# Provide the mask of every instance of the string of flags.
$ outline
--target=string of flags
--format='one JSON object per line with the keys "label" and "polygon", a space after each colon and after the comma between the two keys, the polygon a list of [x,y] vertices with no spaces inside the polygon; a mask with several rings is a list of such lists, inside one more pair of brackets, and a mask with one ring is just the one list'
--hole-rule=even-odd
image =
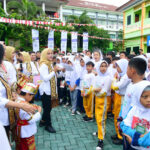
{"label": "string of flags", "polygon": [[[53,25],[55,24],[57,26],[64,26],[67,24],[65,23],[58,23],[43,21],[39,21],[23,20],[18,20],[13,18],[9,19],[11,18],[0,17],[0,22],[12,24],[20,24],[28,26],[31,26],[35,28],[40,28],[42,29],[51,30],[59,32],[64,32],[64,30],[62,30],[54,29],[49,26],[42,26],[45,25]],[[103,40],[116,41],[121,42],[123,41],[118,39],[116,40],[117,39],[106,38],[94,36],[79,34],[78,32],[78,36],[82,36],[80,37],[87,36],[88,38],[97,39]],[[82,26],[87,25],[89,24],[78,24],[78,25]],[[69,25],[77,25],[73,23],[69,23]],[[67,33],[71,33],[71,34],[75,32],[72,32],[66,31]],[[92,23],[91,26],[93,25],[94,26]]]}

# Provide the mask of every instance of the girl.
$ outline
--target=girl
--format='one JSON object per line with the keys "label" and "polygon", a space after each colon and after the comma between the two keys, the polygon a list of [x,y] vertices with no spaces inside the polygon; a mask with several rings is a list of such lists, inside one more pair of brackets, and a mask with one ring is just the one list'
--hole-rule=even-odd
{"label": "girl", "polygon": [[105,122],[107,114],[107,98],[109,91],[110,93],[111,83],[111,79],[107,71],[108,67],[108,63],[106,61],[102,61],[100,64],[99,69],[99,75],[95,77],[94,81],[93,90],[95,94],[95,116],[98,128],[98,144],[96,148],[96,150],[101,150],[103,147],[103,142],[105,134]]}
{"label": "girl", "polygon": [[123,135],[125,135],[124,144],[124,150],[136,150],[134,149],[143,150],[149,150],[150,148],[150,116],[149,118],[150,112],[150,82],[148,81],[142,81],[138,87],[137,95],[136,99],[137,98],[135,105],[132,107],[127,116],[120,125],[121,128],[123,132]]}
{"label": "girl", "polygon": [[121,104],[123,103],[123,99],[125,94],[126,89],[130,82],[130,80],[127,75],[126,72],[127,72],[128,62],[126,59],[121,59],[116,62],[116,66],[118,74],[116,74],[114,79],[112,83],[112,90],[116,91],[115,92],[114,97],[114,123],[117,135],[114,135],[111,137],[113,141],[113,143],[118,145],[122,144],[122,137],[119,132],[119,130],[117,124],[117,119],[118,119],[121,108]]}

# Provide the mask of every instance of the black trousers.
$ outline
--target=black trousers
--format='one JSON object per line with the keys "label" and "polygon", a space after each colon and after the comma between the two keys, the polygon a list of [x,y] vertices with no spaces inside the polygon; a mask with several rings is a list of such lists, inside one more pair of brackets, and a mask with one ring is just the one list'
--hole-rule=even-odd
{"label": "black trousers", "polygon": [[45,92],[41,97],[43,107],[43,111],[42,120],[45,122],[46,126],[51,126],[51,115],[50,117],[51,109],[52,109],[51,106],[51,96],[50,95],[46,95]]}

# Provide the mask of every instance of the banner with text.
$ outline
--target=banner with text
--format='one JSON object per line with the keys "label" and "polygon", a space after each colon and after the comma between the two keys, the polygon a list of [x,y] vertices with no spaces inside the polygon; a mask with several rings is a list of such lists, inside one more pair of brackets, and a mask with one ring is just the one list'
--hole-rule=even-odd
{"label": "banner with text", "polygon": [[61,52],[63,52],[63,50],[66,54],[67,48],[67,32],[66,31],[62,31],[61,34]]}
{"label": "banner with text", "polygon": [[83,33],[83,51],[88,50],[88,42],[89,44],[88,39],[88,33]]}
{"label": "banner with text", "polygon": [[53,51],[54,49],[54,30],[50,30],[49,34],[48,35],[48,48],[52,49]]}
{"label": "banner with text", "polygon": [[39,31],[34,29],[32,29],[32,39],[33,51],[35,52],[39,51]]}
{"label": "banner with text", "polygon": [[78,33],[76,32],[72,32],[71,36],[72,42],[71,47],[72,45],[72,52],[77,52],[77,37]]}

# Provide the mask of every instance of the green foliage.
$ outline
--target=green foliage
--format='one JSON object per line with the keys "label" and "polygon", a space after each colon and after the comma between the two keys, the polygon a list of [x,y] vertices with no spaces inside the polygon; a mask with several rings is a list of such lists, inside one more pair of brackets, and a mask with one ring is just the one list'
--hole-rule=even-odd
{"label": "green foliage", "polygon": [[[38,8],[34,2],[27,0],[21,0],[21,2],[20,2],[16,0],[12,0],[14,1],[9,1],[7,4],[7,10],[9,14],[8,18],[24,19],[31,20],[35,20],[52,21],[48,18],[46,18],[45,14],[42,14],[40,9]],[[15,24],[5,24],[1,23],[0,26],[0,40],[3,39],[10,39],[19,40],[20,42],[20,47],[17,48],[23,48],[27,51],[30,51],[32,48],[32,38],[31,31],[33,27],[23,25]],[[65,30],[69,32],[76,31],[80,34],[83,34],[83,32],[88,32],[90,36],[94,36],[106,38],[110,38],[108,32],[102,29],[100,29],[95,26],[75,26],[77,25],[71,26],[67,25],[65,26],[61,26],[51,25],[50,27],[59,31],[60,30]],[[89,48],[91,51],[95,48],[98,48],[105,52],[106,52],[106,50],[109,46],[110,41],[106,40],[93,39],[89,38]],[[85,11],[81,16],[77,17],[72,15],[67,17],[67,23],[91,24],[94,24],[90,17],[88,17]],[[39,31],[40,43],[41,49],[42,49],[47,46],[48,38],[48,30],[42,29],[38,29]],[[55,32],[54,36],[55,40],[55,48],[59,48],[61,43],[61,32]],[[79,51],[82,51],[83,37],[78,36],[78,45]],[[67,48],[69,52],[71,48],[71,35],[72,34],[68,33],[68,37]],[[0,7],[0,11],[2,9],[0,12],[1,16],[5,16],[5,14],[2,8]],[[38,17],[36,16],[39,12],[41,13],[40,17],[36,18]],[[54,21],[57,22],[61,22],[58,20]]]}

